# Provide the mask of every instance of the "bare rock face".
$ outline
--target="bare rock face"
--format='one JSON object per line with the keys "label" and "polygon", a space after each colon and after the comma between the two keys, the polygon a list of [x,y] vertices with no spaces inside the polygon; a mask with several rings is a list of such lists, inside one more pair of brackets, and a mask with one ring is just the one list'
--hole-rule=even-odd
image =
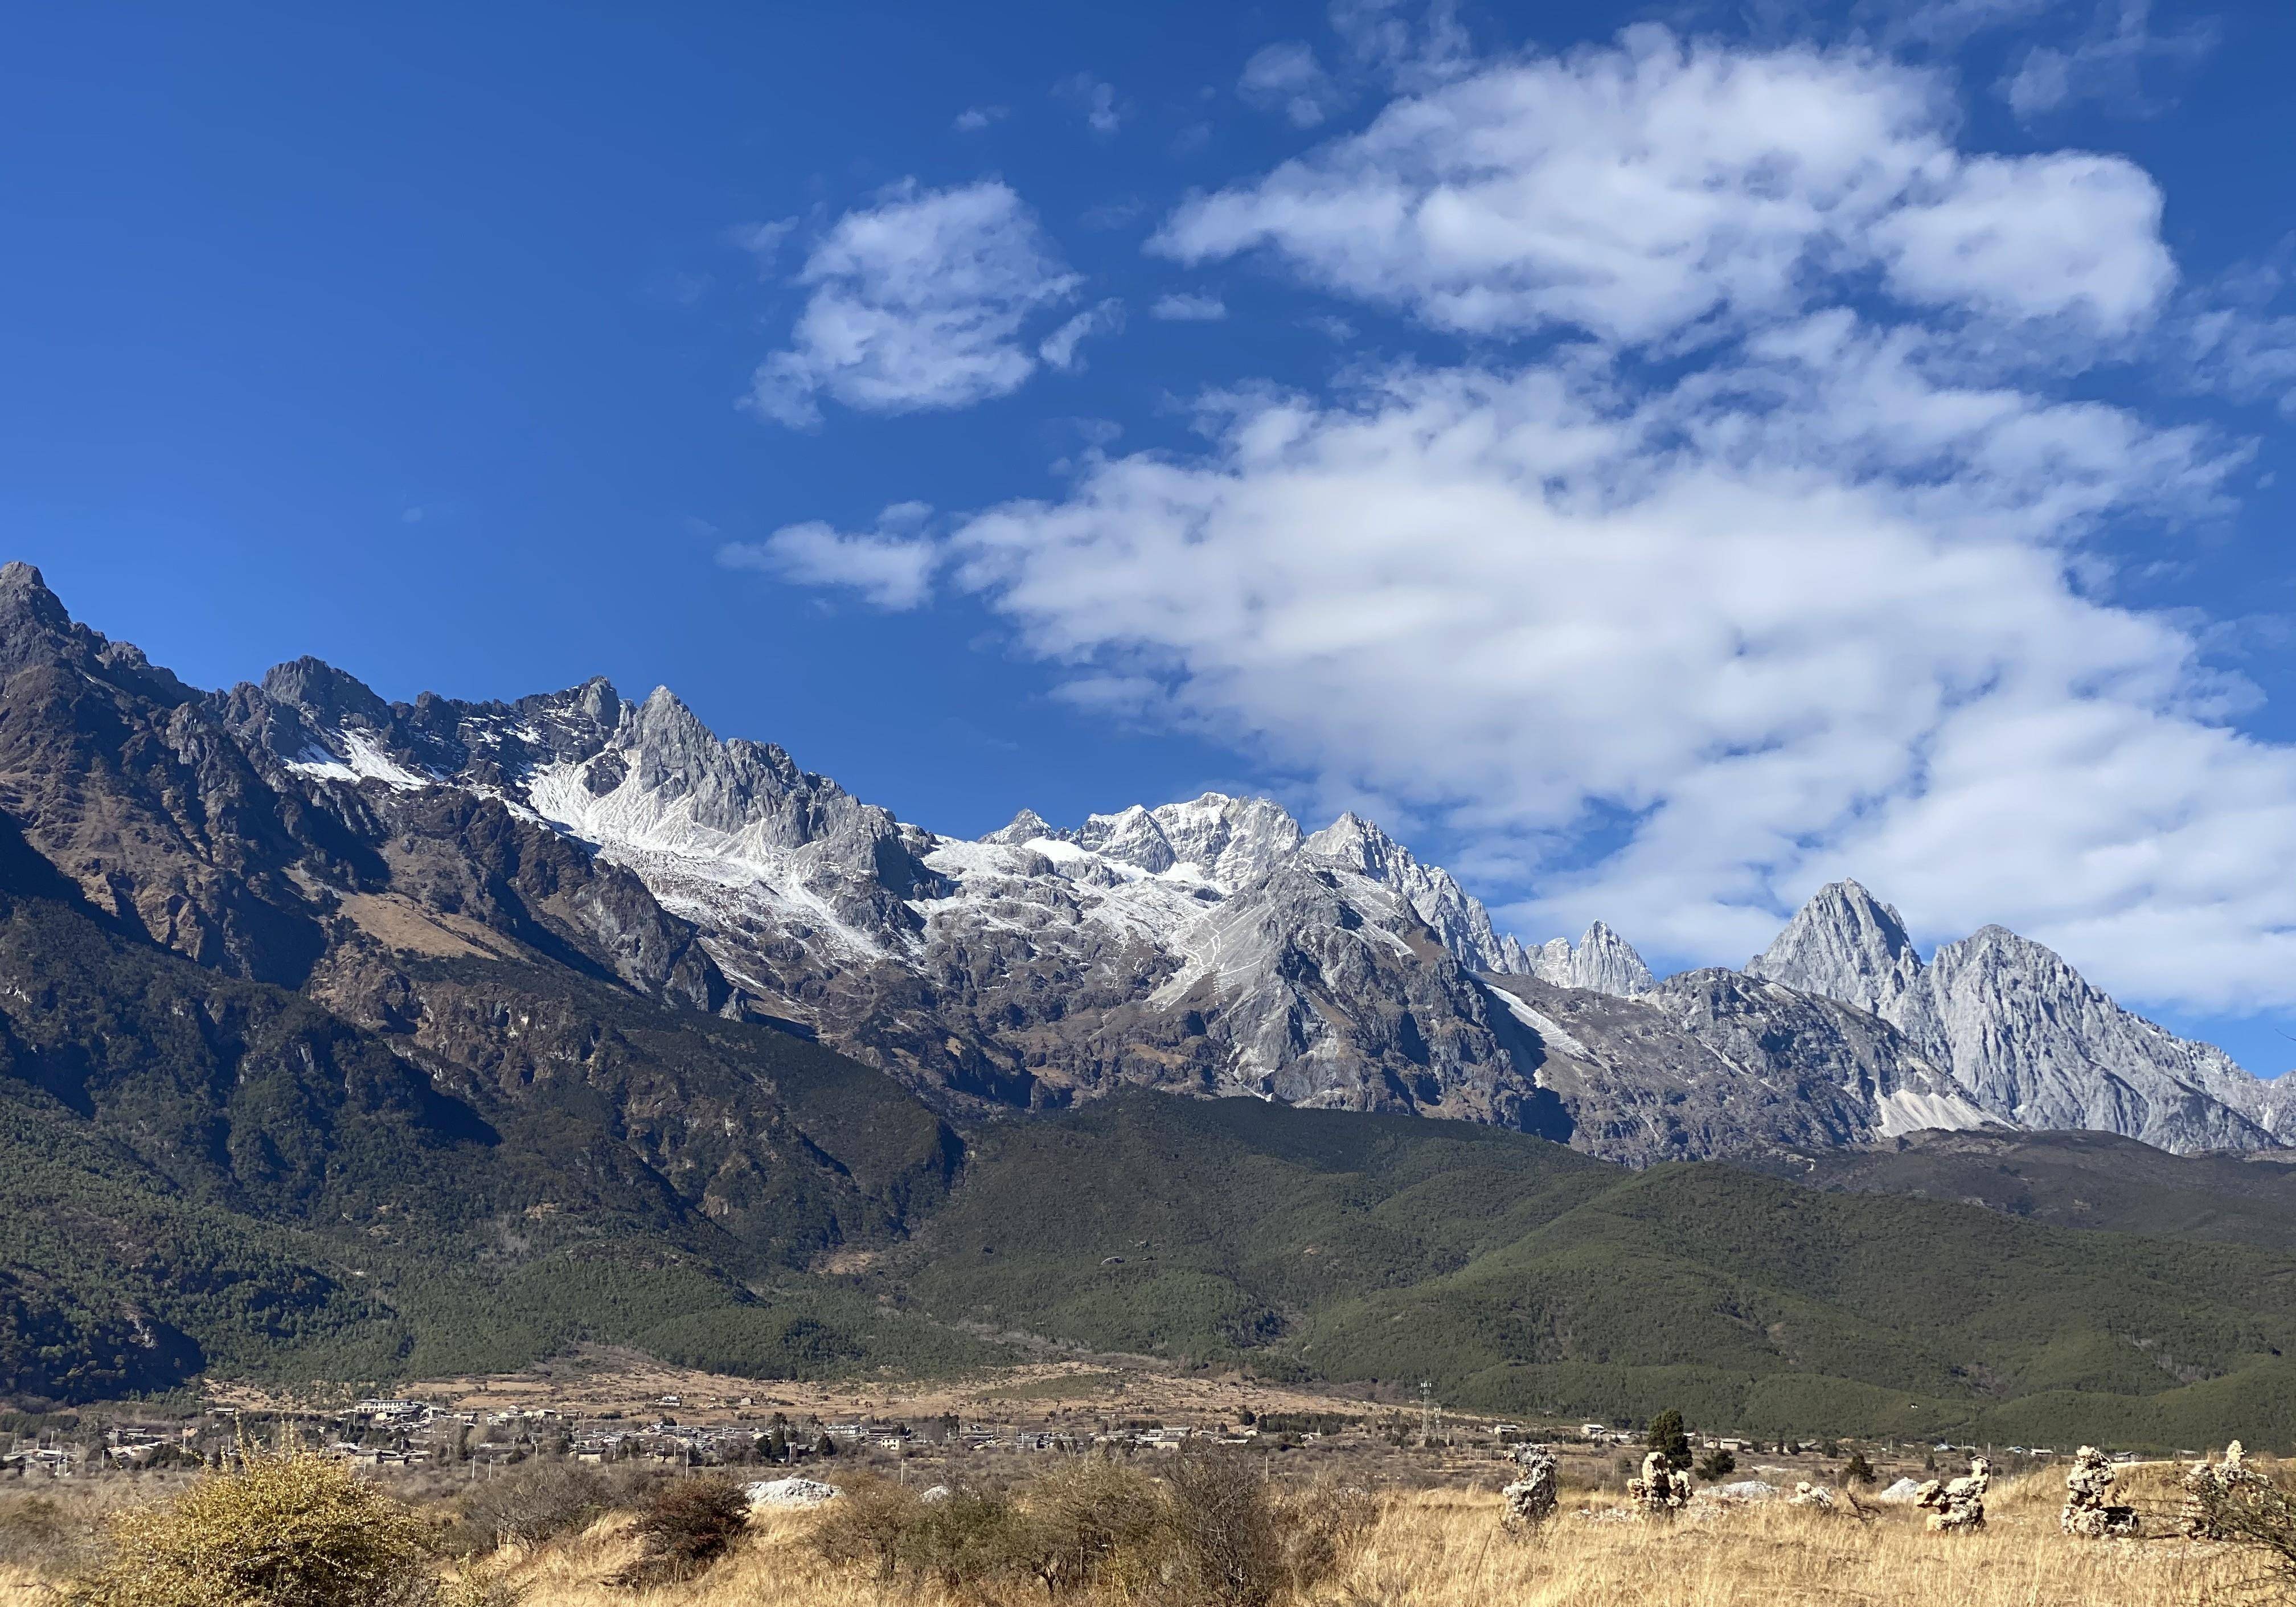
{"label": "bare rock face", "polygon": [[1939,949],[1924,966],[1897,913],[1852,881],[1821,889],[1746,972],[1869,1011],[1894,1025],[1985,1114],[2005,1123],[2038,1130],[2108,1130],[2177,1152],[2279,1148],[2281,1130],[2296,1133],[2296,1095],[2261,1082],[2211,1045],[2182,1039],[2119,1005],[2047,947],[1995,925]]}
{"label": "bare rock face", "polygon": [[1628,998],[1649,992],[1655,984],[1653,976],[1638,953],[1606,924],[1599,921],[1593,922],[1577,946],[1557,938],[1528,953],[1523,969],[1554,986],[1594,991]]}
{"label": "bare rock face", "polygon": [[1644,1515],[1652,1517],[1671,1517],[1689,1504],[1693,1491],[1692,1480],[1685,1474],[1669,1468],[1662,1452],[1652,1451],[1644,1458],[1641,1476],[1628,1481],[1628,1496]]}
{"label": "bare rock face", "polygon": [[1498,976],[1483,979],[1495,1004],[1492,1021],[1517,1065],[1529,1069],[1547,1103],[1526,1108],[1562,1125],[1537,1127],[1595,1154],[1639,1164],[1729,1153],[1770,1153],[1867,1144],[1921,1127],[1985,1127],[1989,1120],[1899,1032],[1862,1011],[1729,971],[1684,972],[1633,998],[1557,988],[1534,978]]}
{"label": "bare rock face", "polygon": [[2242,1488],[2260,1477],[2246,1465],[2243,1444],[2235,1439],[2226,1447],[2222,1461],[2213,1464],[2204,1460],[2190,1465],[2179,1481],[2185,1496],[2183,1516],[2183,1532],[2190,1538],[2213,1540],[2226,1537],[2216,1519],[2227,1499]]}
{"label": "bare rock face", "polygon": [[1987,1458],[1974,1457],[1968,1474],[1948,1481],[1927,1480],[1915,1492],[1915,1505],[1931,1513],[1926,1528],[1935,1532],[1972,1532],[1986,1527],[1984,1499],[1989,1488],[1990,1471]]}
{"label": "bare rock face", "polygon": [[1519,1448],[1514,1456],[1522,1470],[1522,1476],[1501,1489],[1505,1507],[1503,1524],[1511,1530],[1526,1533],[1537,1529],[1554,1515],[1558,1501],[1558,1459],[1551,1447],[1528,1446]]}
{"label": "bare rock face", "polygon": [[2065,1534],[2087,1538],[2136,1536],[2140,1529],[2135,1508],[2109,1501],[2117,1473],[2110,1460],[2095,1447],[2080,1447],[2066,1476],[2068,1496],[2061,1513],[2061,1528]]}
{"label": "bare rock face", "polygon": [[1806,1480],[1799,1480],[1786,1504],[1789,1505],[1831,1513],[1836,1509],[1836,1502],[1831,1491]]}
{"label": "bare rock face", "polygon": [[1303,852],[1339,862],[1400,892],[1452,955],[1471,970],[1521,972],[1532,964],[1529,954],[1518,939],[1495,932],[1488,910],[1442,868],[1424,865],[1378,827],[1349,811],[1328,827],[1304,840]]}

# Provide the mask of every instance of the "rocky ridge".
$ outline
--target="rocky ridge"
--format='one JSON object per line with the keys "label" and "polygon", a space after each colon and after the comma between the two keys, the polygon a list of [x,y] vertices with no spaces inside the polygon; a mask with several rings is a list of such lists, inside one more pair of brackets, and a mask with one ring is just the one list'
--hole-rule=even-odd
{"label": "rocky ridge", "polygon": [[2275,1149],[2291,1128],[2284,1092],[2255,1078],[2212,1045],[2183,1039],[2119,1005],[2049,948],[1996,925],[1944,947],[1924,965],[1897,911],[1850,881],[1821,889],[1747,969],[1746,973],[1868,1010],[1897,1028],[1933,1063],[1947,1070],[1974,1106],[2006,1125],[2040,1130],[2100,1130],[2128,1136],[2175,1152]]}

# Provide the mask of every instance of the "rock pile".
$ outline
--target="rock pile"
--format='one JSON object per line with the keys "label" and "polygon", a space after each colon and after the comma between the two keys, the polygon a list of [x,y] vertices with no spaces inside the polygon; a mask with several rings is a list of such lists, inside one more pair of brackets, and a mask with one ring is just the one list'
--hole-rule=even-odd
{"label": "rock pile", "polygon": [[1932,1531],[1958,1532],[1980,1530],[1986,1525],[1984,1498],[1989,1488],[1990,1465],[1984,1457],[1974,1457],[1967,1475],[1947,1481],[1930,1480],[1919,1487],[1914,1504],[1931,1512],[1926,1526]]}
{"label": "rock pile", "polygon": [[1557,1457],[1553,1450],[1545,1447],[1523,1447],[1514,1454],[1522,1469],[1522,1477],[1501,1490],[1505,1507],[1503,1523],[1510,1529],[1527,1531],[1535,1529],[1554,1513],[1558,1499]]}
{"label": "rock pile", "polygon": [[1692,1482],[1686,1474],[1670,1469],[1663,1454],[1654,1450],[1645,1456],[1641,1477],[1629,1480],[1628,1495],[1645,1515],[1671,1516],[1689,1503],[1692,1492]]}
{"label": "rock pile", "polygon": [[1831,1491],[1805,1480],[1797,1481],[1794,1492],[1788,1499],[1787,1505],[1803,1507],[1830,1512],[1835,1509],[1835,1500]]}
{"label": "rock pile", "polygon": [[810,1507],[840,1497],[841,1492],[837,1487],[800,1477],[790,1477],[776,1480],[753,1482],[744,1487],[752,1510],[774,1507]]}
{"label": "rock pile", "polygon": [[2140,1531],[2137,1514],[2132,1506],[2110,1504],[2109,1497],[2117,1472],[2106,1456],[2097,1447],[2084,1446],[2079,1449],[2066,1477],[2068,1495],[2061,1514],[2061,1529],[2069,1535],[2095,1538],[2136,1535]]}
{"label": "rock pile", "polygon": [[2226,1447],[2222,1463],[2212,1464],[2205,1460],[2191,1464],[2179,1481],[2185,1494],[2183,1530],[2187,1537],[2199,1539],[2218,1539],[2223,1537],[2213,1520],[2212,1512],[2230,1492],[2257,1477],[2245,1464],[2243,1446],[2236,1439]]}

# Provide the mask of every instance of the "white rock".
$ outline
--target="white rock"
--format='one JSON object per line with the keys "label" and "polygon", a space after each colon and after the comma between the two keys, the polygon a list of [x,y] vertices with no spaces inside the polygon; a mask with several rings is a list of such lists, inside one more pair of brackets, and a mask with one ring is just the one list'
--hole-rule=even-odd
{"label": "white rock", "polygon": [[816,1506],[840,1496],[842,1493],[837,1487],[801,1477],[786,1478],[748,1484],[744,1488],[752,1509]]}

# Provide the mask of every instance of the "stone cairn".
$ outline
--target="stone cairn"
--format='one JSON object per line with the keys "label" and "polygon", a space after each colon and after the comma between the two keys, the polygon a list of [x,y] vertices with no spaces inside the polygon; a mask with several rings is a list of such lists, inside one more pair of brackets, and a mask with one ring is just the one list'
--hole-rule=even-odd
{"label": "stone cairn", "polygon": [[1793,1494],[1787,1500],[1787,1505],[1831,1512],[1836,1508],[1835,1498],[1831,1492],[1807,1480],[1797,1481]]}
{"label": "stone cairn", "polygon": [[1550,1447],[1525,1445],[1513,1454],[1522,1471],[1521,1477],[1501,1490],[1505,1507],[1503,1523],[1507,1529],[1526,1533],[1534,1531],[1554,1513],[1558,1502],[1557,1456]]}
{"label": "stone cairn", "polygon": [[1693,1485],[1687,1475],[1670,1469],[1663,1454],[1653,1450],[1644,1457],[1642,1476],[1628,1482],[1628,1495],[1644,1515],[1671,1517],[1689,1503]]}
{"label": "stone cairn", "polygon": [[2088,1538],[2136,1536],[2140,1530],[2136,1511],[2129,1505],[2110,1504],[2109,1498],[2117,1473],[2110,1460],[2097,1447],[2083,1446],[2078,1450],[2066,1479],[2068,1495],[2061,1514],[2061,1528],[2066,1534]]}
{"label": "stone cairn", "polygon": [[2205,1460],[2191,1464],[2179,1481],[2185,1494],[2183,1529],[2187,1537],[2213,1540],[2223,1537],[2210,1516],[2211,1505],[2240,1486],[2252,1481],[2256,1476],[2245,1464],[2242,1442],[2235,1440],[2227,1445],[2222,1463],[2212,1464]]}
{"label": "stone cairn", "polygon": [[1931,1511],[1926,1528],[1938,1532],[1969,1532],[1985,1527],[1984,1496],[1989,1488],[1990,1468],[1984,1457],[1974,1457],[1968,1475],[1948,1481],[1931,1480],[1921,1485],[1915,1494],[1915,1505]]}

